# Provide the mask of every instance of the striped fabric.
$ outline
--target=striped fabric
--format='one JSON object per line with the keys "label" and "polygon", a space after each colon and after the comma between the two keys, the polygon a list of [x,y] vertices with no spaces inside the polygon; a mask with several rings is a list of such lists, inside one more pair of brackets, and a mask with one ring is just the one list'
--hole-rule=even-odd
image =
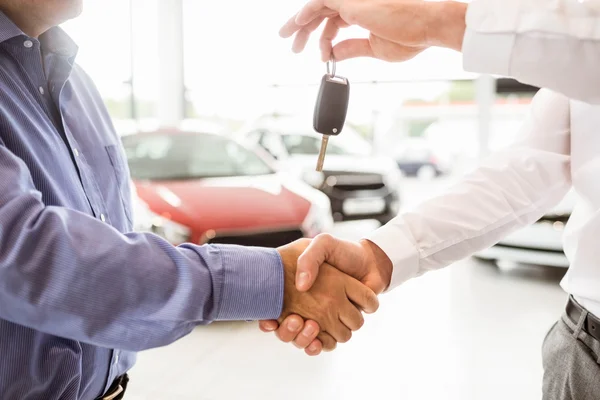
{"label": "striped fabric", "polygon": [[280,258],[275,250],[229,246],[199,246],[188,244],[175,247],[153,234],[128,233],[132,226],[128,169],[116,134],[100,97],[89,78],[74,62],[77,47],[60,28],[53,28],[38,39],[28,37],[0,12],[0,400],[94,399],[105,391],[113,379],[133,367],[136,351],[166,345],[189,333],[195,326],[217,320],[243,320],[277,318],[281,310],[283,294],[283,271]]}

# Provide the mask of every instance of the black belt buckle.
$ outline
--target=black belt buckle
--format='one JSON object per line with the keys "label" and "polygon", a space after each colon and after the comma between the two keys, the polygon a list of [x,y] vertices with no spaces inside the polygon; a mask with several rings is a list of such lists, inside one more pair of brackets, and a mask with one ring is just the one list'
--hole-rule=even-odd
{"label": "black belt buckle", "polygon": [[127,374],[125,374],[115,379],[108,391],[101,397],[97,400],[119,400],[123,399],[127,386],[129,379]]}

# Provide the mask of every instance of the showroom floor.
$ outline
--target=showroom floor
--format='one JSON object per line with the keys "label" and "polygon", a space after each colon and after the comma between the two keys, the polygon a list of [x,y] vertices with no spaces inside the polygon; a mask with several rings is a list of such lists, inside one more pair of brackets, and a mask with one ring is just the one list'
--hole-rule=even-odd
{"label": "showroom floor", "polygon": [[[369,399],[504,400],[534,399],[541,397],[540,387],[542,374],[540,348],[545,333],[560,314],[567,298],[558,285],[564,270],[530,266],[502,267],[469,260],[409,282],[393,292],[381,297],[381,307],[378,313],[367,317],[365,327],[355,334],[352,342],[339,346],[337,351],[311,359],[291,346],[278,343],[273,335],[260,333],[256,323],[221,323],[196,329],[191,335],[170,346],[140,354],[137,366],[132,370],[128,400],[163,399],[186,400],[243,400]],[[417,182],[408,182],[404,191],[408,205],[432,194],[444,184],[427,185]],[[370,221],[340,224],[334,233],[354,239],[375,226]]]}

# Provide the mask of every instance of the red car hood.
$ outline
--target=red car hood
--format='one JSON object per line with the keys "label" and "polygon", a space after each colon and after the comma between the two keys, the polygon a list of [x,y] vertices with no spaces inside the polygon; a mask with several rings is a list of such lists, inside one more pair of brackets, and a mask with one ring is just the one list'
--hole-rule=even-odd
{"label": "red car hood", "polygon": [[288,190],[282,185],[278,176],[274,175],[245,177],[210,178],[194,180],[164,181],[135,181],[139,197],[145,201],[153,212],[166,216],[174,221],[191,228],[193,239],[198,240],[206,231],[245,231],[297,227],[302,224],[310,208],[310,201]]}

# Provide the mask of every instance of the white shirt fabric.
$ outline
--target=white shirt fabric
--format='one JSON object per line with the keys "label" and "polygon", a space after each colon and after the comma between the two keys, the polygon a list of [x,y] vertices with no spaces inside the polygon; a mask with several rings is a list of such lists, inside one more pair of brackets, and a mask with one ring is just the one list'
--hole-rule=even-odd
{"label": "white shirt fabric", "polygon": [[572,187],[578,200],[565,230],[564,248],[571,265],[561,285],[590,311],[600,317],[600,106],[571,100],[563,95],[543,88],[534,98],[529,115],[519,135],[520,141],[507,149],[492,155],[477,169],[440,197],[429,200],[413,211],[399,216],[367,237],[381,248],[392,260],[394,267],[391,288],[395,287],[408,279],[448,265],[494,244],[513,231],[537,220],[559,203]]}
{"label": "white shirt fabric", "polygon": [[468,6],[466,19],[467,27],[462,50],[465,70],[472,72],[494,74],[511,77],[525,83],[554,90],[574,99],[600,104],[600,0],[475,0]]}

